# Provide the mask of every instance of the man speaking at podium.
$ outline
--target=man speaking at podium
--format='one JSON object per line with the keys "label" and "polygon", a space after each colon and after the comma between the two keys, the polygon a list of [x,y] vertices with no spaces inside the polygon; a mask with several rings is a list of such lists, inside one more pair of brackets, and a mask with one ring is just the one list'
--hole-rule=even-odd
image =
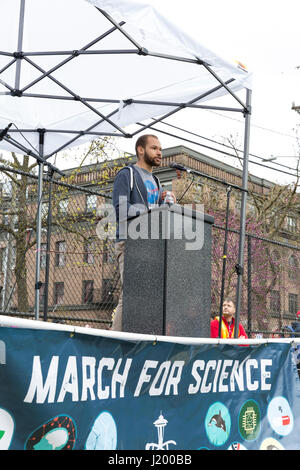
{"label": "man speaking at podium", "polygon": [[[139,137],[135,146],[137,160],[136,164],[126,166],[119,171],[115,178],[113,190],[113,203],[116,213],[117,228],[116,233],[116,246],[115,250],[120,272],[121,288],[118,305],[115,312],[111,330],[122,331],[123,288],[122,287],[123,281],[124,261],[125,239],[122,239],[122,230],[120,230],[120,215],[126,213],[126,218],[137,216],[144,212],[148,212],[152,208],[161,205],[166,195],[166,191],[163,191],[161,185],[157,176],[152,173],[153,168],[160,166],[162,161],[162,148],[159,139],[154,135],[146,134]],[[174,195],[172,192],[174,202],[177,202]],[[126,208],[122,207],[121,204],[126,204]]]}

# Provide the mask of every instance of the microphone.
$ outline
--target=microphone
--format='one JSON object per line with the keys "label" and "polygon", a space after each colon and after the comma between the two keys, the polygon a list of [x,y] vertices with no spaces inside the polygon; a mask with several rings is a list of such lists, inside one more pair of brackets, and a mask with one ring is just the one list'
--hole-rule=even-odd
{"label": "microphone", "polygon": [[0,141],[4,139],[3,138],[7,135],[9,129],[12,125],[14,123],[10,123],[6,128],[1,131],[0,132]]}
{"label": "microphone", "polygon": [[169,167],[182,171],[190,172],[190,170],[189,170],[182,165],[178,163],[174,162],[171,162],[169,165]]}

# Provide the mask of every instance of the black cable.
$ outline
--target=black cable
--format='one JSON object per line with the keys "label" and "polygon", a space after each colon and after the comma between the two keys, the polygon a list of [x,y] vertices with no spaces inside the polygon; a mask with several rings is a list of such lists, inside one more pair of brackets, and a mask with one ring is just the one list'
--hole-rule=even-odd
{"label": "black cable", "polygon": [[[177,126],[162,121],[162,124],[164,124],[168,126],[176,129],[186,133],[203,139],[217,144],[218,145],[223,146],[227,148],[232,149],[232,146],[228,145],[229,144],[222,143],[210,138],[205,137],[191,131],[186,130]],[[296,168],[292,168],[288,166],[275,162],[273,163],[277,165],[291,170],[296,170]],[[248,155],[259,159],[264,160],[264,158],[254,154],[250,153]],[[237,152],[242,152],[244,151],[240,149],[236,149]]]}
{"label": "black cable", "polygon": [[186,189],[180,197],[177,202],[178,203],[180,202],[186,193],[192,185],[193,184],[195,179],[194,175],[192,175],[192,180],[188,187]]}
{"label": "black cable", "polygon": [[[163,131],[152,126],[149,126],[149,128],[157,132],[185,141],[217,152],[234,158],[240,158],[237,156],[223,151],[200,143],[183,137],[178,137],[180,136],[164,131]],[[268,169],[273,171],[277,171],[294,177],[298,175],[296,175],[291,173],[268,166],[261,163],[255,162],[251,160],[248,162]],[[140,125],[142,124],[138,123],[136,124]]]}

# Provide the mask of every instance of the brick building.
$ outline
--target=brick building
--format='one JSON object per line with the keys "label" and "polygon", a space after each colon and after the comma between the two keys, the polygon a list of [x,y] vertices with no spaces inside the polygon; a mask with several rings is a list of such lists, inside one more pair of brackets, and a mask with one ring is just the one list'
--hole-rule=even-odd
{"label": "brick building", "polygon": [[[111,191],[115,173],[124,162],[115,160],[104,164],[83,166],[74,176],[74,168],[65,172],[71,176],[64,181],[73,183],[78,189],[53,188],[53,223],[51,229],[51,242],[49,255],[48,313],[50,318],[64,319],[68,321],[77,321],[103,328],[107,327],[118,297],[118,272],[114,259],[113,243],[109,239],[100,241],[96,234],[97,221],[95,217],[97,210],[105,201],[110,203]],[[203,192],[207,192],[204,207],[205,212],[210,210],[212,202],[224,214],[226,203],[226,185],[222,182],[238,186],[242,186],[242,172],[234,167],[183,146],[164,149],[162,166],[155,170],[164,188],[174,190],[180,203],[203,202]],[[276,245],[267,245],[269,251],[280,260],[281,267],[263,300],[274,321],[273,331],[294,318],[299,307],[299,265],[297,236],[299,220],[298,213],[290,212],[276,238]],[[6,311],[21,311],[18,307],[18,291],[13,270],[15,263],[13,238],[3,233],[0,242],[0,287],[2,287],[2,308],[7,305]],[[44,280],[46,264],[46,226],[48,206],[48,197],[46,184],[42,203],[43,223],[41,253],[41,263],[40,314],[42,319],[45,284]],[[28,304],[28,312],[32,314],[34,301],[35,247],[27,250],[24,263],[26,267]],[[252,194],[264,196],[270,194],[275,185],[268,180],[249,175],[249,190]],[[169,167],[170,162],[174,161],[202,173],[192,183],[185,174],[178,175],[175,170]],[[32,220],[36,212],[37,206],[36,201],[35,184],[29,184],[26,206]],[[236,191],[231,195],[230,210],[238,216],[240,209],[241,192]],[[212,268],[212,282],[219,291],[220,270]],[[244,310],[247,311],[249,293],[245,287],[243,297]],[[250,195],[248,201],[248,211],[255,214],[255,206]],[[3,199],[8,208],[12,199],[9,194]],[[253,258],[252,271],[259,271],[259,267]],[[97,193],[107,193],[107,199]],[[5,222],[13,225],[12,219]],[[255,321],[251,328],[257,328]],[[209,180],[205,175],[215,178]],[[91,192],[85,194],[84,189]],[[135,162],[135,156],[130,161]],[[245,315],[244,322],[248,321]]]}

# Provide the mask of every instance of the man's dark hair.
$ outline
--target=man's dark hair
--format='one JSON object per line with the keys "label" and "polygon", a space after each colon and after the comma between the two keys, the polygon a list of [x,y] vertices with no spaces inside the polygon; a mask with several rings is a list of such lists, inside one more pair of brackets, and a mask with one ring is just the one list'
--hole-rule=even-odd
{"label": "man's dark hair", "polygon": [[138,153],[137,149],[140,145],[144,150],[145,148],[149,137],[152,137],[157,139],[159,138],[155,135],[149,134],[143,134],[145,135],[141,135],[137,140],[135,145],[135,149],[137,158],[138,158]]}

